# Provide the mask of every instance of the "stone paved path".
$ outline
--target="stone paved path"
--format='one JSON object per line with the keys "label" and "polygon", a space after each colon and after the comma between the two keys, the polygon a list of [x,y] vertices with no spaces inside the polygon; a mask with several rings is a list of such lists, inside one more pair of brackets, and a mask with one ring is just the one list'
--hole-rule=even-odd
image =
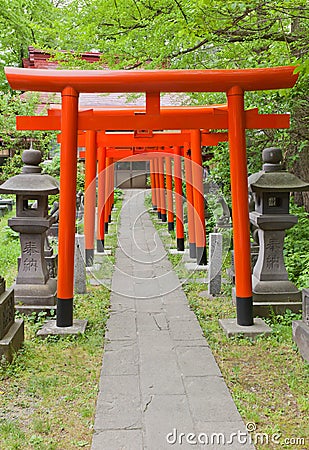
{"label": "stone paved path", "polygon": [[194,314],[189,308],[186,297],[168,259],[161,241],[144,206],[144,191],[126,191],[118,229],[119,245],[116,254],[116,266],[112,281],[111,312],[107,325],[107,331],[94,428],[92,450],[118,450],[211,449],[224,448],[242,450],[253,449],[253,445],[241,444],[245,439],[242,434],[240,441],[235,437],[233,444],[220,445],[216,442],[219,436],[213,435],[214,445],[203,445],[207,437],[211,438],[212,433],[221,433],[228,442],[232,433],[245,432],[246,428],[238,412]]}

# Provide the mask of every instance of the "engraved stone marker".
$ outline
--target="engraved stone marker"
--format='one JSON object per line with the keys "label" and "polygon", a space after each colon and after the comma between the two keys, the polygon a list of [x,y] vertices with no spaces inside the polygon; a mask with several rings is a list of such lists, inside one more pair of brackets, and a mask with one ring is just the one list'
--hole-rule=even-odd
{"label": "engraved stone marker", "polygon": [[14,295],[13,289],[5,290],[5,280],[0,276],[0,360],[3,356],[7,361],[11,362],[14,354],[21,346],[24,340],[24,324],[22,319],[15,320]]}

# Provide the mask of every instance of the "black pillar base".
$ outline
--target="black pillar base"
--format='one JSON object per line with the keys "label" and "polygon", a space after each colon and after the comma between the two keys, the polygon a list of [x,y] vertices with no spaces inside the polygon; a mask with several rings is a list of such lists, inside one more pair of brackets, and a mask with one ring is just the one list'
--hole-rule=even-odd
{"label": "black pillar base", "polygon": [[85,249],[85,255],[86,263],[86,267],[89,267],[93,265],[94,253],[94,249]]}
{"label": "black pillar base", "polygon": [[97,252],[101,252],[100,253],[104,252],[104,240],[97,240],[97,244],[96,249],[97,247]]}
{"label": "black pillar base", "polygon": [[166,213],[162,213],[161,216],[162,223],[163,222],[167,222],[167,214]]}
{"label": "black pillar base", "polygon": [[238,325],[243,326],[251,326],[254,324],[253,317],[253,301],[252,297],[236,297],[237,322]]}
{"label": "black pillar base", "polygon": [[190,258],[195,259],[196,257],[196,244],[194,243],[189,243],[189,254]]}
{"label": "black pillar base", "polygon": [[206,246],[204,247],[197,247],[196,245],[196,256],[197,264],[200,265],[206,265],[207,263],[207,259]]}
{"label": "black pillar base", "polygon": [[158,219],[161,219],[161,211],[158,211],[157,214],[158,215]]}
{"label": "black pillar base", "polygon": [[177,250],[180,251],[184,251],[184,238],[177,238]]}
{"label": "black pillar base", "polygon": [[174,222],[168,222],[168,230],[169,232],[174,231]]}
{"label": "black pillar base", "polygon": [[152,205],[152,208],[155,212],[157,209],[157,205]]}
{"label": "black pillar base", "polygon": [[108,234],[108,224],[109,226],[108,222],[105,222],[104,226],[104,230],[105,234]]}
{"label": "black pillar base", "polygon": [[68,327],[73,325],[73,298],[67,299],[62,299],[58,298],[57,301],[57,307],[56,326],[59,327]]}
{"label": "black pillar base", "polygon": [[111,213],[108,217],[108,221],[110,224],[112,220]]}

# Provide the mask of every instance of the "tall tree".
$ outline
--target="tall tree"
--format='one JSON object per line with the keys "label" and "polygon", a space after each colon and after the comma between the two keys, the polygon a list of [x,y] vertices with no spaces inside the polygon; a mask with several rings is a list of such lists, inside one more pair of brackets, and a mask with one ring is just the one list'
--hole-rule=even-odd
{"label": "tall tree", "polygon": [[[252,144],[249,148],[250,170],[256,170],[261,162],[257,155],[263,146],[279,143],[283,148],[287,162],[298,175],[309,181],[307,171],[309,132],[302,117],[308,103],[307,90],[309,67],[308,57],[309,29],[309,5],[307,0],[257,0],[245,1],[221,0],[132,0],[0,0],[0,52],[2,56],[2,64],[20,64],[28,44],[50,50],[65,67],[86,67],[78,53],[94,50],[102,52],[102,63],[112,68],[134,69],[139,68],[237,68],[301,64],[302,74],[297,87],[290,92],[250,93],[246,95],[247,106],[258,106],[261,112],[277,111],[282,112],[290,111],[293,119],[291,133],[266,131],[262,133],[248,134]],[[224,101],[224,96],[216,94],[192,94],[192,102],[203,103]],[[304,195],[299,200],[304,203],[309,212],[309,196]],[[98,64],[89,67],[98,68]],[[68,50],[64,53],[58,50]]]}
{"label": "tall tree", "polygon": [[[21,66],[23,58],[28,56],[28,46],[32,45],[37,46],[44,45],[45,47],[58,48],[57,45],[62,45],[58,39],[57,22],[61,20],[61,15],[65,8],[65,0],[59,0],[57,3],[50,0],[0,0],[0,69],[9,65]],[[8,86],[5,80],[3,70],[0,70],[0,90],[7,90]]]}

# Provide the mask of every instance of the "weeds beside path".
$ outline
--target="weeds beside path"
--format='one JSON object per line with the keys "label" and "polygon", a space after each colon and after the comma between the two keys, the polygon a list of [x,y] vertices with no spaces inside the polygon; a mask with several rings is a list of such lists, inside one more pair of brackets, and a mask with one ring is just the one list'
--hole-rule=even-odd
{"label": "weeds beside path", "polygon": [[1,366],[0,373],[1,386],[0,391],[0,448],[4,450],[22,449],[71,450],[79,448],[90,448],[94,410],[97,393],[99,376],[102,360],[102,353],[105,324],[108,314],[110,292],[104,287],[90,288],[89,293],[83,296],[75,296],[75,318],[88,318],[88,325],[85,335],[70,338],[50,337],[45,340],[38,339],[35,334],[44,319],[38,321],[31,317],[25,318],[25,342],[23,348],[16,357],[12,365]]}
{"label": "weeds beside path", "polygon": [[[101,365],[106,321],[109,314],[110,289],[103,285],[97,287],[88,285],[87,294],[74,296],[74,319],[88,319],[88,324],[84,335],[65,337],[51,336],[44,340],[36,337],[36,333],[46,318],[43,313],[37,319],[33,316],[25,316],[25,341],[22,350],[18,352],[12,364],[0,363],[0,450],[75,450],[79,448],[90,449],[93,431],[93,424]],[[0,270],[11,283],[16,275],[17,262],[16,258],[19,254],[19,241],[5,228],[8,216],[0,222],[0,233],[7,238],[0,241]],[[115,225],[111,225],[109,233],[106,237],[106,245],[112,248],[110,260],[114,262],[114,252],[117,242]],[[120,211],[121,199],[115,201],[118,208],[114,215],[115,222]],[[7,246],[13,254],[6,260]]]}
{"label": "weeds beside path", "polygon": [[25,327],[26,333],[24,347],[10,366],[2,366],[0,373],[1,386],[0,391],[1,410],[0,415],[0,448],[4,450],[19,449],[61,450],[65,449],[90,448],[93,418],[98,386],[98,382],[102,361],[102,353],[105,324],[108,315],[109,299],[109,291],[104,287],[89,289],[89,294],[75,297],[75,318],[88,318],[88,325],[85,335],[71,338],[50,337],[45,340],[38,339],[35,334],[43,320],[35,321],[33,317],[25,318]]}

